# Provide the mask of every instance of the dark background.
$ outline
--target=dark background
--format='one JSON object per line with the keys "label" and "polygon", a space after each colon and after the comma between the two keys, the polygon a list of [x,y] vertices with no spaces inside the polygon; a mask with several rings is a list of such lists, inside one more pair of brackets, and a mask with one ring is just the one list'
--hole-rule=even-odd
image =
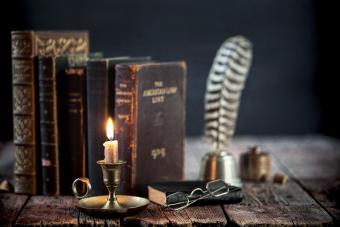
{"label": "dark background", "polygon": [[120,1],[106,0],[88,1],[78,0],[74,1],[66,0],[51,1],[37,0],[33,1],[12,1],[1,7],[1,15],[9,15],[1,19],[0,52],[1,59],[0,68],[0,141],[12,140],[10,31],[23,29],[42,30],[90,30],[91,50],[104,52],[106,56],[128,55],[141,56],[149,55],[156,59],[164,61],[173,60],[184,60],[188,63],[187,135],[201,135],[203,126],[203,101],[206,79],[213,59],[218,48],[227,37],[240,34],[245,36],[254,43],[254,60],[242,98],[236,134],[279,135],[289,135],[319,133],[340,137],[340,111],[338,98],[339,76],[338,36],[335,36],[339,27],[337,12],[339,8],[334,3],[308,0],[261,0],[196,1],[192,0],[147,1],[131,0]]}

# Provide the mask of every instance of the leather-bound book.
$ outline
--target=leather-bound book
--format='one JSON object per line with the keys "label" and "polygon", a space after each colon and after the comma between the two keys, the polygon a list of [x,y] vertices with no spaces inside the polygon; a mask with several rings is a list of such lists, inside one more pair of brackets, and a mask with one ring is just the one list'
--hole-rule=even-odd
{"label": "leather-bound book", "polygon": [[40,138],[41,164],[41,171],[42,177],[41,181],[42,185],[42,194],[47,195],[59,195],[60,191],[59,184],[59,160],[58,156],[59,152],[59,141],[57,119],[57,100],[56,83],[55,62],[55,58],[50,56],[42,56],[38,58],[39,90],[39,110],[40,132],[39,130]]}
{"label": "leather-bound book", "polygon": [[39,138],[38,129],[39,125],[38,114],[38,85],[37,87],[38,80],[36,64],[36,56],[55,56],[70,53],[88,53],[89,47],[88,32],[67,32],[21,31],[12,31],[12,73],[13,95],[13,127],[15,151],[15,193],[36,194],[38,191],[38,177],[40,174],[39,168],[40,164],[40,155],[38,151]]}
{"label": "leather-bound book", "polygon": [[41,149],[42,175],[42,191],[44,195],[71,194],[71,186],[74,179],[86,176],[85,136],[86,122],[85,108],[86,100],[85,80],[86,72],[86,65],[88,58],[96,58],[101,57],[100,53],[87,55],[83,54],[72,54],[55,57],[47,56],[41,56],[38,58],[39,80],[39,93]]}
{"label": "leather-bound book", "polygon": [[67,55],[67,56],[56,57],[56,67],[58,103],[58,117],[59,139],[59,155],[60,191],[61,194],[72,194],[72,182],[77,178],[86,176],[85,129],[85,100],[86,91],[85,88],[86,84],[85,83],[87,56],[85,55]]}
{"label": "leather-bound book", "polygon": [[104,159],[104,150],[103,143],[107,140],[105,128],[105,123],[109,115],[110,116],[114,117],[115,81],[116,76],[115,69],[115,65],[119,63],[128,62],[150,61],[150,57],[140,57],[136,58],[124,57],[117,57],[115,58],[105,58],[93,60],[89,60],[87,66],[87,76],[86,80],[87,94],[87,158],[88,176],[92,185],[95,185],[92,190],[93,195],[97,195],[107,193],[105,186],[102,179],[102,174],[100,166],[96,162],[99,160]]}
{"label": "leather-bound book", "polygon": [[[161,205],[166,206],[173,204],[173,208],[179,207],[187,204],[188,198],[189,196],[190,201],[197,200],[195,205],[200,204],[204,205],[211,204],[228,204],[241,202],[243,198],[243,194],[241,188],[233,186],[228,186],[229,188],[216,187],[208,190],[211,190],[215,196],[209,194],[206,188],[207,181],[180,181],[176,182],[165,182],[155,183],[148,185],[148,196],[149,200],[153,202]],[[206,192],[202,194],[202,191],[198,191],[198,187],[199,188]],[[184,193],[187,197],[184,196],[180,193]],[[203,196],[206,196],[202,199],[198,199]],[[192,192],[196,189],[197,189],[193,194]]]}
{"label": "leather-bound book", "polygon": [[122,171],[122,176],[121,189],[123,193],[133,194],[137,191],[138,194],[146,194],[147,184],[153,182],[181,180],[183,178],[184,158],[185,118],[186,78],[186,66],[185,62],[171,62],[167,63],[127,64],[121,64],[116,66],[116,92],[115,117],[117,125],[117,129],[119,145],[119,158],[128,162]]}

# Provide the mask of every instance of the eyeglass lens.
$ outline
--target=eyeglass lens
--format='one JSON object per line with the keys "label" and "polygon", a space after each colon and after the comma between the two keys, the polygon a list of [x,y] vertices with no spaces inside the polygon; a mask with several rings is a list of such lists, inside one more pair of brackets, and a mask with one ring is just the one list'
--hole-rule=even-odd
{"label": "eyeglass lens", "polygon": [[177,192],[172,194],[171,193],[168,197],[167,195],[167,203],[169,208],[174,209],[179,209],[187,206],[189,202],[189,199],[185,193],[181,192]]}
{"label": "eyeglass lens", "polygon": [[217,197],[227,194],[229,192],[229,188],[227,184],[223,181],[219,180],[215,181],[212,181],[208,183],[207,182],[207,187],[206,187],[209,193],[214,196]]}

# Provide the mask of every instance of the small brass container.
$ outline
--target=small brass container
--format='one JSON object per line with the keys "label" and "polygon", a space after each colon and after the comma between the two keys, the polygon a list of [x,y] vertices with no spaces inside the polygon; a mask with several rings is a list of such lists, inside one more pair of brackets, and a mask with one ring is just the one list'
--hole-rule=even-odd
{"label": "small brass container", "polygon": [[269,176],[270,176],[271,164],[271,158],[270,154],[267,153],[260,150],[258,146],[254,146],[249,149],[249,151],[241,155],[240,159],[241,169],[241,176],[242,180],[253,181],[257,181],[259,182],[268,180]]}

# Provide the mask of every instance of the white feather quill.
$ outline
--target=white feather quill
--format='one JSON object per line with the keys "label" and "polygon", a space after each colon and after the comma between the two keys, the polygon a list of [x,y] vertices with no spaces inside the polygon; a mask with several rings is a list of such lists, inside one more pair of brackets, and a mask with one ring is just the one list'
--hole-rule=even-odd
{"label": "white feather quill", "polygon": [[245,85],[245,83],[252,60],[252,45],[250,41],[241,36],[236,36],[228,39],[223,43],[217,53],[210,71],[207,82],[207,86],[205,96],[205,139],[212,145],[214,150],[219,152],[227,150],[231,140],[234,134],[240,101],[241,93]]}

